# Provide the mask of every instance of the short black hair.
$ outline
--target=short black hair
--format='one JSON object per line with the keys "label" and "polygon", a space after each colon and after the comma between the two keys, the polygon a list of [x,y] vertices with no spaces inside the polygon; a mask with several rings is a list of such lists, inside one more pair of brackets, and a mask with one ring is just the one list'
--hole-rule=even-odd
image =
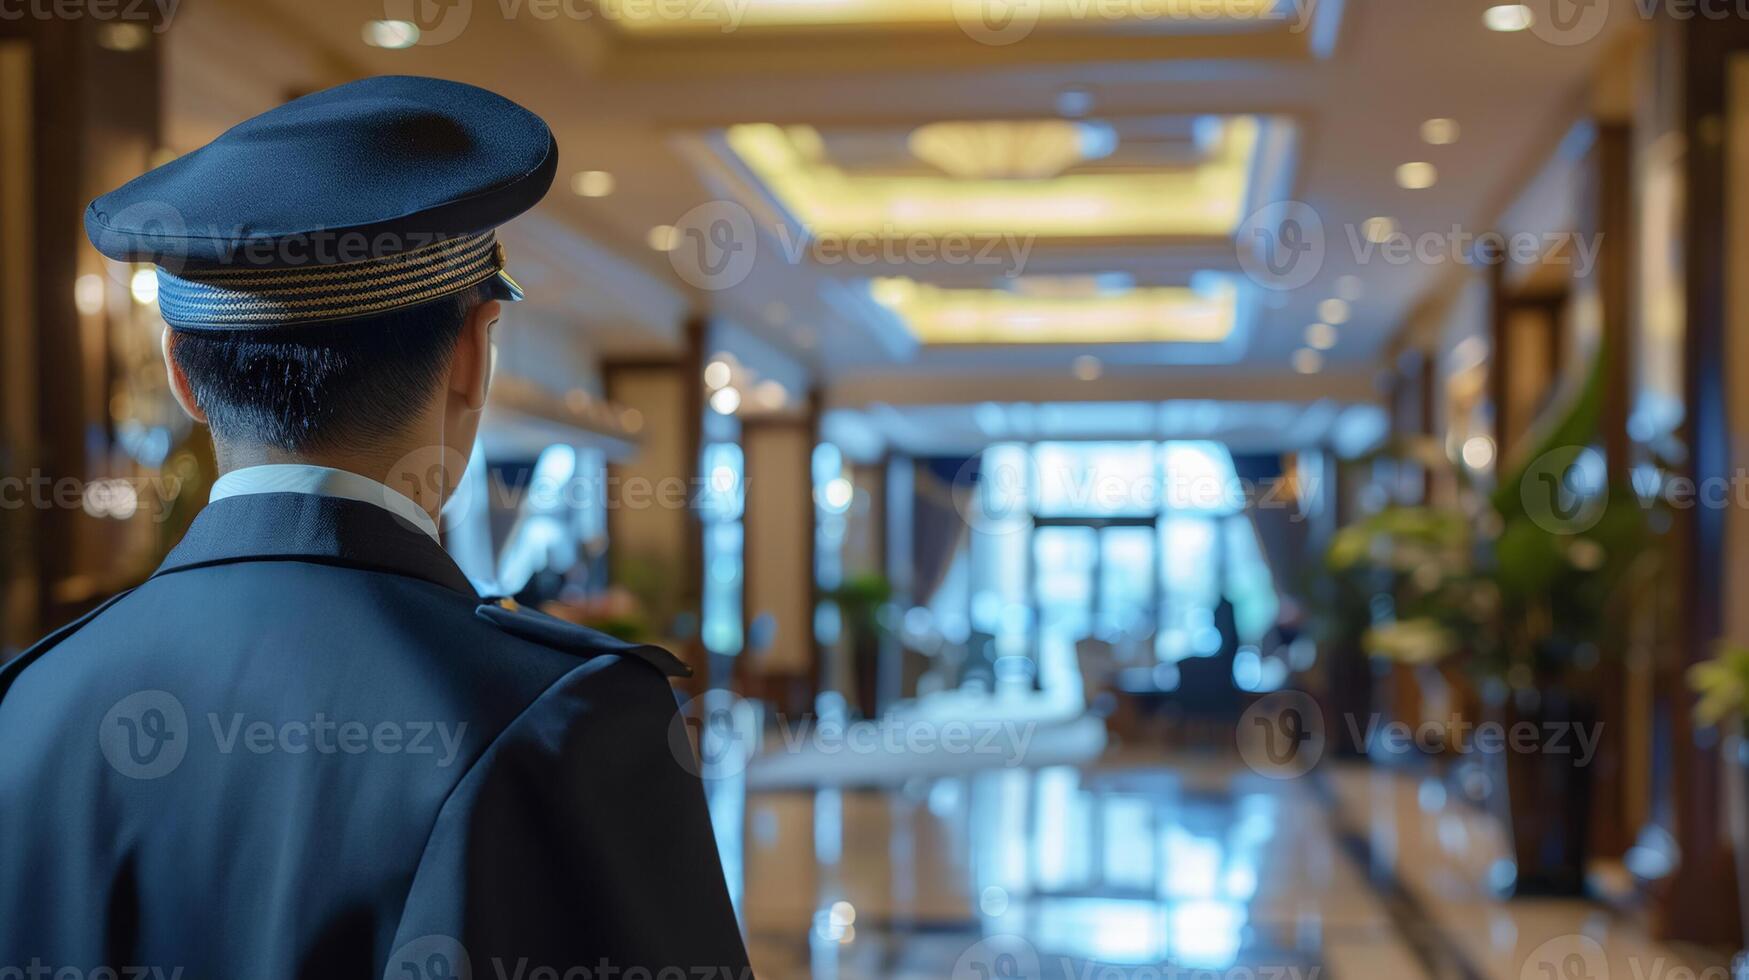
{"label": "short black hair", "polygon": [[411,424],[445,374],[469,312],[490,296],[484,288],[473,288],[414,307],[340,321],[245,332],[177,331],[170,348],[216,441],[261,444],[292,453],[390,439]]}

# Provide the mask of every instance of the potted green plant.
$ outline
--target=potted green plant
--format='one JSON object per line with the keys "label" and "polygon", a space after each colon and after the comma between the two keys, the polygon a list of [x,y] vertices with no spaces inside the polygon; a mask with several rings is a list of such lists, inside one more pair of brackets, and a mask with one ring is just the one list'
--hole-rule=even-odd
{"label": "potted green plant", "polygon": [[891,586],[885,578],[877,573],[865,573],[847,577],[835,588],[824,592],[820,598],[836,604],[849,644],[855,693],[854,702],[863,717],[872,718],[878,713],[878,681],[882,629],[880,611],[891,599]]}
{"label": "potted green plant", "polygon": [[[1624,584],[1657,560],[1646,509],[1630,486],[1607,481],[1601,456],[1590,448],[1599,441],[1605,357],[1600,353],[1580,391],[1530,441],[1514,466],[1503,472],[1481,515],[1485,535],[1481,571],[1492,585],[1496,600],[1477,634],[1477,664],[1490,678],[1491,708],[1508,730],[1562,731],[1595,733],[1600,715],[1597,667],[1605,656],[1619,652],[1609,638],[1621,632]],[[1539,738],[1536,751],[1501,751],[1506,792],[1500,800],[1513,843],[1513,874],[1498,882],[1514,895],[1579,895],[1585,891],[1594,757],[1574,751],[1547,751]]]}
{"label": "potted green plant", "polygon": [[[1417,727],[1421,724],[1419,692],[1430,673],[1441,672],[1444,663],[1468,647],[1478,580],[1473,570],[1472,533],[1464,513],[1453,508],[1399,506],[1384,509],[1342,530],[1333,539],[1325,561],[1336,594],[1344,599],[1329,622],[1340,625],[1370,662],[1372,683],[1379,688],[1371,700],[1396,721]],[[1343,725],[1351,739],[1363,726]]]}

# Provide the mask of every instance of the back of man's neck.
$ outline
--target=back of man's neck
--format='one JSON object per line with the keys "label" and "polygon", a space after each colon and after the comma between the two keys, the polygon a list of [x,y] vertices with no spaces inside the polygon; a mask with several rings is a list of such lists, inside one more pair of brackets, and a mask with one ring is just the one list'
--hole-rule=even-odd
{"label": "back of man's neck", "polygon": [[435,519],[441,510],[443,498],[441,480],[434,477],[430,465],[418,465],[419,456],[425,455],[412,448],[398,453],[393,449],[383,451],[294,453],[268,446],[214,445],[220,475],[252,467],[272,465],[310,466],[345,471],[391,487],[411,499]]}

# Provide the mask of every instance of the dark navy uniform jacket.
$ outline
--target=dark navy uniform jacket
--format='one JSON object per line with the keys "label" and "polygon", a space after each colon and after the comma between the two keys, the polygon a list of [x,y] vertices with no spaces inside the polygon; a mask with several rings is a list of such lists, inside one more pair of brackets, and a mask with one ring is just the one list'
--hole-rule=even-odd
{"label": "dark navy uniform jacket", "polygon": [[370,502],[276,492],[214,501],[151,580],[42,642],[0,671],[0,965],[21,969],[149,971],[186,980],[391,977],[412,980],[555,976],[617,980],[747,976],[745,951],[732,910],[699,781],[673,725],[677,702],[664,671],[677,663],[656,648],[632,646],[550,618],[484,604],[436,542]]}

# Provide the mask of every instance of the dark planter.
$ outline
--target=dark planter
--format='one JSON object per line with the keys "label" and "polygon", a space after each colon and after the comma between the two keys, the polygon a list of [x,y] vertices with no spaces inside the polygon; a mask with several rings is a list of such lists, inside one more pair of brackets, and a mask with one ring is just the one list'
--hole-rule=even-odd
{"label": "dark planter", "polygon": [[1373,662],[1359,646],[1343,644],[1332,648],[1330,652],[1328,698],[1330,723],[1335,727],[1334,750],[1338,757],[1351,759],[1366,757],[1365,734],[1377,709],[1374,693],[1376,683]]}
{"label": "dark planter", "polygon": [[881,640],[880,634],[874,628],[857,623],[851,626],[851,650],[852,668],[855,680],[855,706],[860,717],[871,720],[879,715]]}
{"label": "dark planter", "polygon": [[[1592,800],[1594,758],[1587,759],[1579,749],[1576,732],[1593,732],[1600,712],[1593,698],[1553,682],[1507,692],[1499,714],[1507,741],[1499,750],[1505,785],[1505,821],[1511,841],[1515,873],[1499,875],[1495,883],[1512,897],[1577,897],[1586,895],[1586,867],[1590,849],[1590,808]],[[1514,734],[1531,733],[1515,748]]]}

